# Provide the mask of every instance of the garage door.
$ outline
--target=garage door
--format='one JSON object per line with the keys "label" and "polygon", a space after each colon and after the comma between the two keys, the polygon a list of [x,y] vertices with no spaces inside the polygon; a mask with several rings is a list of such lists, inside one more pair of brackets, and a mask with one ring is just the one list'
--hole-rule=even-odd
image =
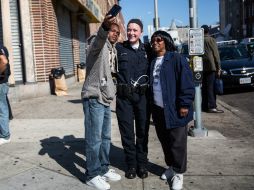
{"label": "garage door", "polygon": [[59,48],[60,52],[60,59],[61,65],[65,70],[66,75],[73,75],[74,73],[73,51],[72,43],[71,24],[70,13],[63,5],[59,4],[58,3],[57,10],[57,17],[59,34],[60,46]]}
{"label": "garage door", "polygon": [[79,24],[79,32],[78,36],[79,35],[80,51],[80,63],[85,63],[86,61],[86,39],[85,30],[86,32],[85,28],[85,24],[84,23],[80,21]]}
{"label": "garage door", "polygon": [[10,6],[11,27],[12,46],[13,52],[9,52],[13,54],[13,71],[14,77],[16,82],[21,82],[23,81],[22,68],[21,46],[20,33],[19,16],[19,12],[18,4],[17,0],[9,0]]}

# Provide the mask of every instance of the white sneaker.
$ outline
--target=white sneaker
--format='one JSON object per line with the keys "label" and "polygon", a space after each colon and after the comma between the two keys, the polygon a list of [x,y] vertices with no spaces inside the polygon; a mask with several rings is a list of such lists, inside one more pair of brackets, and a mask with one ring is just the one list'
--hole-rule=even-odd
{"label": "white sneaker", "polygon": [[99,176],[97,176],[86,182],[87,185],[95,188],[99,190],[110,190],[110,186],[102,177],[98,175]]}
{"label": "white sneaker", "polygon": [[10,143],[11,139],[9,138],[10,139],[0,138],[0,145],[8,143]]}
{"label": "white sneaker", "polygon": [[108,182],[108,180],[111,181],[119,181],[121,178],[121,176],[115,172],[116,171],[112,169],[108,169],[110,170],[101,177],[104,177]]}
{"label": "white sneaker", "polygon": [[163,174],[162,174],[160,178],[163,180],[171,179],[175,174],[172,168],[173,167],[169,167],[169,168],[165,170]]}
{"label": "white sneaker", "polygon": [[176,176],[175,174],[171,180],[171,189],[174,190],[182,190],[183,186],[183,174],[176,174]]}

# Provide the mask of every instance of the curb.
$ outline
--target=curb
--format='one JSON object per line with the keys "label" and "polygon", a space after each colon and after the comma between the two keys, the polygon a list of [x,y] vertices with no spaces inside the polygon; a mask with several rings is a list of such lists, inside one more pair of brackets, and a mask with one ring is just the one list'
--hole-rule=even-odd
{"label": "curb", "polygon": [[250,114],[242,110],[239,110],[234,107],[233,107],[222,101],[217,99],[217,103],[225,109],[229,111],[233,114],[237,116],[238,117],[245,117],[249,115]]}

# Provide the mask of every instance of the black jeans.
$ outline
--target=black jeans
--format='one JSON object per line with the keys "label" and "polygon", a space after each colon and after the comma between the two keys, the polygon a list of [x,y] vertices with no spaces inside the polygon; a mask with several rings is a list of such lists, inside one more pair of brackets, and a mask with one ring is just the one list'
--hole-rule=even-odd
{"label": "black jeans", "polygon": [[216,96],[214,87],[215,79],[215,72],[205,72],[203,73],[202,88],[202,109],[203,111],[207,111],[208,109],[212,109],[217,107],[216,102]]}
{"label": "black jeans", "polygon": [[[148,140],[147,117],[147,101],[145,95],[141,95],[139,101],[133,102],[125,98],[117,97],[116,102],[116,113],[118,121],[119,128],[121,136],[122,144],[125,153],[125,157],[128,168],[141,168],[147,166],[147,146]],[[134,127],[134,118],[135,120],[135,130]],[[136,137],[134,136],[136,132]]]}
{"label": "black jeans", "polygon": [[152,110],[152,115],[155,126],[156,132],[160,142],[161,143],[165,158],[165,161],[168,166],[171,166],[176,173],[183,173],[186,171],[187,159],[187,126],[173,128],[171,129],[167,129],[166,126],[164,113],[164,109],[156,105],[153,105]]}

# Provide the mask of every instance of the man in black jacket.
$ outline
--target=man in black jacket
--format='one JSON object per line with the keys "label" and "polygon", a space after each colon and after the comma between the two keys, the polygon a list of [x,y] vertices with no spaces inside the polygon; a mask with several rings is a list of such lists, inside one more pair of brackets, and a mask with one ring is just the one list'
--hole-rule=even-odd
{"label": "man in black jacket", "polygon": [[217,45],[214,38],[212,38],[209,34],[209,27],[206,25],[204,25],[200,27],[204,29],[204,46],[205,52],[203,56],[203,68],[204,68],[202,84],[202,110],[207,112],[210,113],[221,113],[225,112],[223,110],[219,110],[217,109],[216,100],[216,95],[214,87],[214,85],[216,77],[220,77],[221,70],[219,53],[218,50]]}

